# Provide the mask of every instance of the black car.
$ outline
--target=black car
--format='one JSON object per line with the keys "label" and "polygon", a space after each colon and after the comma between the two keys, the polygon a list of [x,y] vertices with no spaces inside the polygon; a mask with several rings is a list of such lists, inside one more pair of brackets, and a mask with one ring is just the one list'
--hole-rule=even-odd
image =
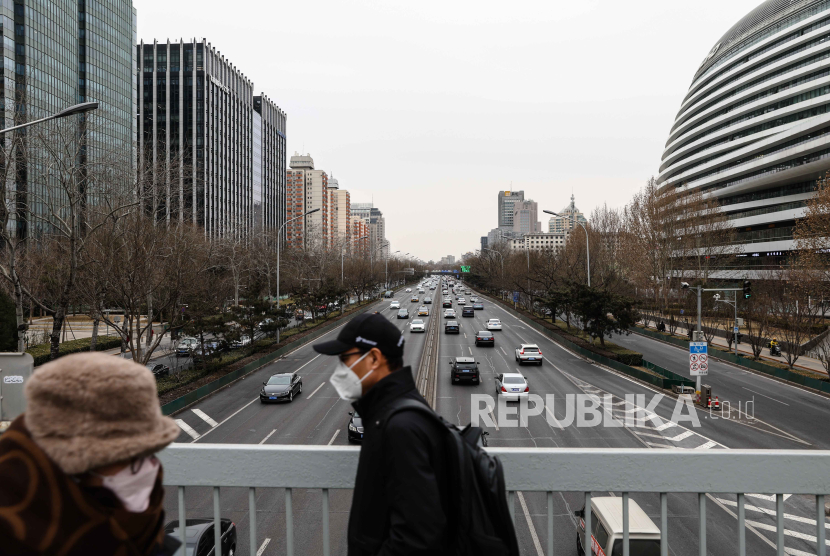
{"label": "black car", "polygon": [[354,412],[348,412],[351,417],[347,428],[348,432],[348,441],[358,443],[362,442],[364,430],[362,419],[356,411]]}
{"label": "black car", "polygon": [[398,311],[397,315],[397,319],[409,319],[409,313],[407,309],[403,308],[402,308]]}
{"label": "black car", "polygon": [[474,309],[473,307],[464,307],[462,310],[462,317],[473,317],[475,316]]}
{"label": "black car", "polygon": [[463,381],[471,381],[475,384],[480,384],[480,377],[478,364],[473,357],[456,357],[451,361],[449,363],[451,367],[451,382],[454,384]]}
{"label": "black car", "polygon": [[[185,523],[186,541],[185,550],[180,550],[181,553],[190,556],[217,556],[214,550],[215,546],[214,523],[213,519],[187,519]],[[229,519],[222,518],[220,522],[221,534],[221,556],[229,556],[236,553],[237,533],[235,524]],[[165,527],[165,533],[180,540],[179,521],[175,520],[168,523]]]}
{"label": "black car", "polygon": [[452,306],[452,301],[450,300],[445,299],[442,303],[442,308],[451,308]]}
{"label": "black car", "polygon": [[430,297],[425,297],[423,301],[424,304],[432,304],[432,298]]}
{"label": "black car", "polygon": [[459,334],[460,332],[460,327],[458,322],[454,320],[445,321],[445,334],[452,334],[450,333]]}
{"label": "black car", "polygon": [[267,382],[263,382],[263,387],[260,392],[260,399],[261,403],[284,401],[292,402],[295,395],[299,395],[302,391],[302,379],[297,373],[280,373],[272,376]]}
{"label": "black car", "polygon": [[474,303],[473,305],[473,309],[476,310],[483,310],[484,308],[483,304],[481,303]]}
{"label": "black car", "polygon": [[167,365],[165,365],[158,363],[151,363],[145,366],[150,370],[155,377],[158,378],[169,375],[170,369]]}
{"label": "black car", "polygon": [[478,331],[476,335],[475,344],[477,346],[489,345],[495,347],[495,339],[493,333],[489,331]]}

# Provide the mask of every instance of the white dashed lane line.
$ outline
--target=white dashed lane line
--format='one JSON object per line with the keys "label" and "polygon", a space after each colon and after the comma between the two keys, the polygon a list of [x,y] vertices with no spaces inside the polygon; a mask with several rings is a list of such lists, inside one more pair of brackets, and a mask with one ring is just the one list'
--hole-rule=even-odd
{"label": "white dashed lane line", "polygon": [[319,391],[326,383],[326,381],[325,381],[319,385],[310,395],[308,395],[306,399],[311,399],[311,397]]}
{"label": "white dashed lane line", "polygon": [[190,436],[195,440],[201,436],[182,419],[176,419],[176,423],[180,428],[182,430]]}

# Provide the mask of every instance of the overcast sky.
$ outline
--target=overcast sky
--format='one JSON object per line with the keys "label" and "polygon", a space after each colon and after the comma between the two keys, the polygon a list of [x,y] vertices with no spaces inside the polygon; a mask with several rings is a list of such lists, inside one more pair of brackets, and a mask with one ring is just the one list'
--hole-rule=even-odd
{"label": "overcast sky", "polygon": [[271,2],[247,0],[133,0],[138,12],[138,37],[144,41],[204,37],[287,113],[287,152],[310,152],[317,168],[334,175],[356,203],[373,201],[384,213],[391,247],[427,260],[478,249],[479,238],[497,225],[496,196],[500,189],[522,190],[543,209],[561,210],[574,192],[577,205],[586,215],[596,206],[622,207],[658,168],[663,145],[695,70],[719,38],[761,0],[699,0],[692,2],[657,0],[580,0],[573,2],[488,1],[305,0],[301,2]]}

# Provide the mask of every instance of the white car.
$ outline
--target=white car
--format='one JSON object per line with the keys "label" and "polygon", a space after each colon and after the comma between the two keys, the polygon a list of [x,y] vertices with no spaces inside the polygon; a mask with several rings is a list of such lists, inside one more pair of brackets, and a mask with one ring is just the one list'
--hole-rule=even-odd
{"label": "white car", "polygon": [[410,332],[425,332],[425,325],[424,321],[420,319],[417,319],[412,321],[409,325],[410,329]]}
{"label": "white car", "polygon": [[516,349],[516,360],[520,365],[524,363],[537,363],[541,366],[543,363],[542,353],[539,347],[535,344],[521,344],[520,348]]}
{"label": "white car", "polygon": [[487,330],[502,330],[502,324],[499,319],[489,319],[486,325]]}
{"label": "white car", "polygon": [[529,398],[529,386],[524,376],[517,373],[505,373],[499,374],[496,378],[496,390],[497,396],[501,396],[507,401],[518,401],[522,398]]}
{"label": "white car", "polygon": [[462,297],[458,299],[457,302],[458,305],[465,305],[466,303],[466,302],[465,298]]}
{"label": "white car", "polygon": [[444,312],[444,318],[449,318],[454,319],[456,318],[456,314],[455,310],[451,309],[446,309]]}
{"label": "white car", "polygon": [[396,300],[394,301],[392,301],[389,308],[392,309],[400,309],[400,302]]}
{"label": "white car", "polygon": [[411,293],[412,289],[410,288],[406,288],[406,293]]}

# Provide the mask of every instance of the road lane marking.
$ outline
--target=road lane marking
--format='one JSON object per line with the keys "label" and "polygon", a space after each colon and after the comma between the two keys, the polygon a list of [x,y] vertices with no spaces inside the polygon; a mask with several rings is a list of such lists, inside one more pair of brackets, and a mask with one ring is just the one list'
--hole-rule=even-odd
{"label": "road lane marking", "polygon": [[[814,527],[817,525],[816,520],[803,517],[792,514],[784,513],[784,518],[810,525]],[[773,517],[777,515],[776,510],[756,506],[749,504],[745,504],[745,509],[749,511],[756,511],[767,515]],[[725,499],[717,498],[721,503],[732,506],[737,507],[737,502]],[[825,528],[827,528],[828,524],[825,520]]]}
{"label": "road lane marking", "polygon": [[311,399],[311,397],[319,391],[326,383],[326,381],[325,381],[319,385],[306,399]]}
{"label": "road lane marking", "polygon": [[700,450],[705,449],[709,449],[713,447],[717,446],[717,443],[713,441],[710,441],[703,444],[694,448]]}
{"label": "road lane marking", "polygon": [[507,355],[507,354],[505,350],[500,345],[499,348],[506,357]]}
{"label": "road lane marking", "polygon": [[313,358],[294,371],[295,372],[297,372],[302,369],[309,364],[322,355],[323,354],[319,354]]}
{"label": "road lane marking", "polygon": [[471,347],[468,346],[469,352],[470,350],[470,354],[472,357],[472,352]]}
{"label": "road lane marking", "polygon": [[562,430],[564,430],[564,428],[561,423],[555,416],[553,412],[551,410],[549,406],[546,406],[545,408],[547,412],[553,421],[556,427],[557,427]]}
{"label": "road lane marking", "polygon": [[259,548],[256,553],[256,556],[262,556],[263,553],[266,547],[267,547],[271,540],[270,538],[266,538],[263,542],[261,546]]}
{"label": "road lane marking", "polygon": [[215,427],[219,424],[211,418],[209,416],[199,409],[192,409],[191,411],[198,416],[212,427]]}
{"label": "road lane marking", "polygon": [[492,407],[490,407],[489,409],[488,407],[489,413],[492,419],[496,430],[498,431],[499,429],[495,415],[493,414]]}
{"label": "road lane marking", "polygon": [[340,429],[337,429],[337,430],[334,434],[331,439],[328,443],[327,445],[331,445],[335,440],[340,431]]}
{"label": "road lane marking", "polygon": [[[817,543],[817,537],[815,536],[802,533],[795,531],[784,529],[784,534],[786,535],[813,543]],[[745,523],[766,531],[777,532],[777,528],[776,526],[750,520],[746,520]],[[825,540],[826,545],[830,545],[830,538]]]}
{"label": "road lane marking", "polygon": [[259,444],[264,444],[277,430],[278,429],[273,429],[261,442],[260,440]]}
{"label": "road lane marking", "polygon": [[217,427],[212,428],[205,433],[199,437],[194,437],[193,443],[199,438],[202,438],[218,428],[220,426],[236,415],[249,406],[260,399],[257,397],[250,401],[228,417],[222,421],[218,423]]}
{"label": "road lane marking", "polygon": [[538,556],[544,556],[544,553],[530,515],[523,495],[521,491],[517,491],[517,494],[528,525],[533,542]]}
{"label": "road lane marking", "polygon": [[190,436],[195,440],[201,436],[182,419],[176,419],[176,423],[180,428],[182,430]]}
{"label": "road lane marking", "polygon": [[756,394],[776,402],[784,405],[789,406],[789,404],[782,402],[771,397],[767,396],[755,391],[745,387],[742,388],[745,389]]}

